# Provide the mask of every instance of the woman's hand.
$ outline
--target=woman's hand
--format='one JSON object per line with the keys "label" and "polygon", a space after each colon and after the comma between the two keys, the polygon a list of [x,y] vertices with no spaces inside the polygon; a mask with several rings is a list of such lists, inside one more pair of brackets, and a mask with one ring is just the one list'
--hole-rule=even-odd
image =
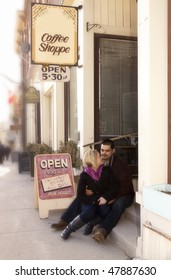
{"label": "woman's hand", "polygon": [[107,203],[110,204],[114,203],[115,199],[111,200]]}
{"label": "woman's hand", "polygon": [[103,197],[101,197],[98,199],[99,205],[102,205],[107,203],[107,200]]}

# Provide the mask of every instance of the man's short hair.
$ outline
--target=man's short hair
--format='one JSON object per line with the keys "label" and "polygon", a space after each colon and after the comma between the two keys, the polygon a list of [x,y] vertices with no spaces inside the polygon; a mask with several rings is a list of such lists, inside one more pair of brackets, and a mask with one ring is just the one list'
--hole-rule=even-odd
{"label": "man's short hair", "polygon": [[114,141],[113,141],[110,139],[105,139],[100,143],[104,145],[109,145],[111,149],[114,149],[115,147]]}

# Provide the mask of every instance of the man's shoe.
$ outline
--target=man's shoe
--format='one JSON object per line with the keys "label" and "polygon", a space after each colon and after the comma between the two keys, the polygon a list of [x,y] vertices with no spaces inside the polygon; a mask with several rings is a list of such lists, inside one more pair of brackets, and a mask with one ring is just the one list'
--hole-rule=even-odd
{"label": "man's shoe", "polygon": [[97,227],[94,227],[93,231],[92,238],[99,243],[104,241],[106,239],[107,235],[107,233],[105,229]]}
{"label": "man's shoe", "polygon": [[68,223],[62,220],[61,220],[57,223],[55,223],[51,225],[51,228],[57,230],[64,230],[65,228],[68,224]]}

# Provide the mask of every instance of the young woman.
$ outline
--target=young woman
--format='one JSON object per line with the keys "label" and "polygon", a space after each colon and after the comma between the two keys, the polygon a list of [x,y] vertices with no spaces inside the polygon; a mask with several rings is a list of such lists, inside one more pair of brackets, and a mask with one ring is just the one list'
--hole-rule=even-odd
{"label": "young woman", "polygon": [[68,239],[71,233],[75,231],[80,228],[91,220],[95,219],[98,216],[103,219],[105,218],[111,209],[110,201],[113,199],[116,194],[115,180],[108,166],[103,166],[101,158],[99,152],[96,150],[89,150],[84,154],[83,159],[83,165],[84,169],[82,173],[80,174],[80,178],[78,184],[77,193],[77,197],[81,203],[82,212],[72,221],[69,224],[63,231],[60,236],[64,239]]}

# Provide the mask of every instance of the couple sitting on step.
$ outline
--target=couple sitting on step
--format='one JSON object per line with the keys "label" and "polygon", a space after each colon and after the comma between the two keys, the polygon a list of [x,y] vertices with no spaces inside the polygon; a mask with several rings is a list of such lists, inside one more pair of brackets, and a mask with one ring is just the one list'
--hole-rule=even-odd
{"label": "couple sitting on step", "polygon": [[85,153],[83,157],[83,165],[84,169],[80,175],[77,191],[77,196],[74,200],[61,216],[61,220],[57,223],[52,224],[51,227],[56,230],[62,230],[61,237],[67,240],[71,233],[85,225],[84,234],[87,235],[92,233],[92,237],[95,241],[100,242],[104,241],[108,235],[116,225],[121,217],[126,208],[130,206],[133,202],[135,193],[133,188],[131,172],[127,163],[116,155],[114,143],[111,139],[105,139],[101,144],[100,154],[97,150],[90,150]]}

